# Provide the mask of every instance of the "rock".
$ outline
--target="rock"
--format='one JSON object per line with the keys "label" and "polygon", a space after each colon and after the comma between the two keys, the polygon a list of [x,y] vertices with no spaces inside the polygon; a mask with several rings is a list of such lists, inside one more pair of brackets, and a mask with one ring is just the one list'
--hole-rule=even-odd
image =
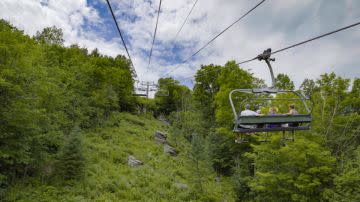
{"label": "rock", "polygon": [[164,145],[164,153],[170,154],[172,156],[177,156],[177,153],[175,148],[166,143]]}
{"label": "rock", "polygon": [[174,182],[174,186],[179,189],[188,189],[188,185],[186,184],[176,182],[175,184]]}
{"label": "rock", "polygon": [[142,165],[143,165],[143,161],[142,163],[141,161],[136,159],[135,157],[130,155],[128,158],[128,165],[132,167],[136,167]]}
{"label": "rock", "polygon": [[154,133],[156,143],[161,144],[167,143],[166,142],[167,136],[165,136],[167,135],[159,131],[156,131],[155,134]]}
{"label": "rock", "polygon": [[164,114],[162,114],[157,118],[164,123],[166,125],[170,125],[169,121],[166,119]]}

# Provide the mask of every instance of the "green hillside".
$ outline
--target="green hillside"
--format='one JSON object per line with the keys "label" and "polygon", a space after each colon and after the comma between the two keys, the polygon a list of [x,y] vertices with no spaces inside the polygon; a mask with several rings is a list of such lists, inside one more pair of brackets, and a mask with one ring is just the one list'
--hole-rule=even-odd
{"label": "green hillside", "polygon": [[[178,140],[178,156],[174,156],[164,153],[163,145],[155,142],[154,135],[157,130],[168,132],[170,127],[155,119],[136,116],[126,113],[122,113],[113,116],[111,120],[107,121],[103,127],[81,133],[85,163],[84,176],[82,180],[71,181],[64,184],[56,178],[43,179],[39,177],[30,178],[19,182],[9,189],[5,197],[5,201],[189,201],[193,200],[214,201],[234,201],[234,194],[231,188],[231,184],[227,178],[222,178],[218,183],[215,179],[215,174],[211,171],[203,179],[203,193],[199,190],[194,182],[195,174],[188,170],[193,165],[188,158],[190,145],[184,140]],[[133,155],[145,164],[138,167],[132,167],[128,165],[128,155]],[[171,133],[169,139],[172,140]]]}

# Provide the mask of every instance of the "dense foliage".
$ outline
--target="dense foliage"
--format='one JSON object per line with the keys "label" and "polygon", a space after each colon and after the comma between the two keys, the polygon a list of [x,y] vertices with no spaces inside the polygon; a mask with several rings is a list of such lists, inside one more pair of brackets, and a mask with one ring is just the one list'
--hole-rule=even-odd
{"label": "dense foliage", "polygon": [[[228,177],[218,182],[214,180],[216,174],[205,164],[203,147],[191,147],[196,142],[189,144],[184,138],[178,137],[178,156],[173,157],[163,152],[163,145],[154,143],[154,132],[160,130],[164,132],[168,131],[170,127],[155,119],[147,116],[132,115],[128,113],[113,113],[110,118],[100,126],[90,130],[76,133],[82,140],[82,147],[85,166],[81,173],[82,178],[64,181],[53,176],[48,176],[41,178],[34,177],[27,180],[19,180],[8,189],[4,201],[127,201],[219,201],[223,199],[232,202],[235,195]],[[127,159],[129,155],[133,155],[145,164],[136,168],[128,166]],[[65,165],[68,169],[74,164]],[[199,171],[195,166],[199,162]],[[193,155],[197,157],[188,158]],[[199,178],[197,174],[202,174]]]}
{"label": "dense foliage", "polygon": [[[132,73],[128,62],[122,55],[114,58],[100,55],[95,51],[89,54],[87,50],[76,45],[66,48],[62,46],[62,33],[60,29],[52,28],[47,28],[42,32],[38,32],[34,38],[24,35],[23,32],[13,27],[4,21],[0,21],[0,121],[0,183],[3,188],[17,178],[35,175],[47,175],[47,170],[56,160],[65,167],[61,170],[66,173],[61,177],[72,178],[77,175],[69,161],[77,161],[81,159],[81,152],[78,147],[79,138],[75,138],[74,130],[90,128],[99,124],[109,116],[111,111],[131,111],[134,107],[134,98],[132,97],[133,85]],[[79,167],[79,162],[73,162],[74,167]]]}

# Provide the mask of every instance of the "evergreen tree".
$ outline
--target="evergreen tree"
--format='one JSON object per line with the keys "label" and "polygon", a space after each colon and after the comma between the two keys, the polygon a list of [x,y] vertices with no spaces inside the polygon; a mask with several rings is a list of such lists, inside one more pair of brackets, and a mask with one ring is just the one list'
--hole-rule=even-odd
{"label": "evergreen tree", "polygon": [[66,143],[60,154],[57,167],[58,171],[64,179],[68,180],[75,179],[82,177],[83,171],[85,164],[85,160],[83,155],[81,137],[79,133],[77,132],[73,132]]}
{"label": "evergreen tree", "polygon": [[200,193],[204,192],[204,187],[203,183],[207,180],[205,180],[208,176],[210,172],[210,168],[208,162],[208,155],[206,149],[206,145],[203,137],[193,132],[191,142],[191,147],[188,154],[189,162],[189,171],[193,177],[190,178],[192,179],[194,186],[194,190],[196,190]]}

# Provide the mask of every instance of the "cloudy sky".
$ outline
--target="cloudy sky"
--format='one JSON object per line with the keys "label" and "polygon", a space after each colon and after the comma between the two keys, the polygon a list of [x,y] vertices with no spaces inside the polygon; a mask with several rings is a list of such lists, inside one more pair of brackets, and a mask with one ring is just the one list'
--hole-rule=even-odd
{"label": "cloudy sky", "polygon": [[[175,40],[176,34],[192,6],[195,0],[163,0],[151,66],[147,69],[147,65],[155,24],[159,0],[111,0],[120,27],[123,33],[139,79],[154,81],[171,70],[171,75],[185,84],[191,85],[191,80],[181,80],[190,76],[203,64],[224,64],[229,60],[240,61],[254,57],[265,49],[270,47],[275,50],[326,32],[360,21],[360,0],[267,0],[253,12],[226,32],[187,64],[176,65],[189,56],[214,36],[250,9],[261,0],[199,0],[183,29]],[[110,13],[104,0],[0,0],[0,17],[7,20],[17,27],[24,30],[26,34],[33,35],[44,27],[55,26],[62,28],[64,33],[65,45],[78,44],[91,50],[98,48],[101,53],[113,56],[125,53]],[[341,76],[351,78],[360,77],[360,26],[358,26],[323,39],[277,54],[274,65],[275,73],[287,73],[298,86],[306,78],[317,78],[321,73],[334,71]],[[269,82],[270,78],[266,65],[257,61],[242,65],[241,68],[248,69],[257,76]]]}

